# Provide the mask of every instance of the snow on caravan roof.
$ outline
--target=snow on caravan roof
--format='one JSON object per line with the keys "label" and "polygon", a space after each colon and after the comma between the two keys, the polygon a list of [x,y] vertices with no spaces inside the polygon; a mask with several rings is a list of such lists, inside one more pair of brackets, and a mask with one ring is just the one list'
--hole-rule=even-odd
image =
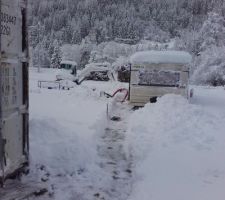
{"label": "snow on caravan roof", "polygon": [[66,64],[76,66],[78,64],[74,61],[64,60],[62,60],[60,64]]}
{"label": "snow on caravan roof", "polygon": [[130,62],[133,64],[148,64],[152,63],[157,64],[163,63],[180,64],[187,64],[191,62],[192,58],[190,54],[186,52],[182,51],[141,51],[143,52],[138,52],[134,54],[130,57]]}

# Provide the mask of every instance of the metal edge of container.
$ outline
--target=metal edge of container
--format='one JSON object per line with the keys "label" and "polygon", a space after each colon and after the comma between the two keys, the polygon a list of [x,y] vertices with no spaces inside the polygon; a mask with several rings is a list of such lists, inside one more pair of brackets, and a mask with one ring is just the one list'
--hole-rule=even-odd
{"label": "metal edge of container", "polygon": [[[1,180],[1,175],[0,178],[0,187],[3,183],[4,176],[4,172],[3,155],[3,148],[2,127],[2,74],[1,57],[1,33],[0,36],[0,171],[2,174],[2,178]],[[1,7],[2,3],[2,0],[0,0],[0,12],[2,7],[2,5]],[[1,24],[1,19],[0,21],[0,26]]]}
{"label": "metal edge of container", "polygon": [[26,55],[25,53],[26,58],[25,62],[23,62],[23,104],[26,105],[26,109],[27,111],[24,115],[23,125],[24,129],[24,139],[23,137],[24,144],[24,148],[23,146],[24,151],[25,152],[23,152],[26,157],[27,162],[24,164],[27,165],[29,164],[29,53],[28,34],[27,20],[28,10],[28,0],[23,0],[25,5],[24,6],[24,10],[25,14],[24,21],[23,25],[22,30],[25,35],[25,36],[22,42],[23,42],[23,51],[26,51]]}
{"label": "metal edge of container", "polygon": [[23,84],[22,82],[23,92],[23,99],[22,101],[26,111],[24,112],[23,117],[23,155],[25,156],[25,160],[24,163],[21,163],[21,167],[11,174],[7,175],[6,179],[7,178],[10,177],[15,176],[22,171],[23,171],[24,167],[28,166],[29,164],[29,110],[28,112],[29,106],[29,52],[28,37],[27,18],[27,13],[28,15],[27,8],[28,0],[22,0],[23,5],[20,5],[22,14],[22,41],[22,51],[24,54],[24,58],[22,58],[22,77]]}
{"label": "metal edge of container", "polygon": [[[24,54],[24,57],[22,62],[23,90],[23,103],[26,107],[26,111],[23,118],[23,153],[25,157],[25,162],[21,163],[21,167],[17,169],[13,172],[10,174],[5,175],[4,172],[4,143],[2,130],[3,126],[2,115],[3,117],[2,98],[2,52],[1,37],[1,33],[0,36],[0,171],[2,174],[0,173],[0,187],[4,186],[4,181],[8,178],[14,177],[18,175],[24,168],[26,166],[29,164],[29,111],[28,113],[29,105],[29,60],[29,49],[28,40],[27,19],[27,7],[28,1],[26,0],[22,0],[22,5],[19,6],[24,9],[20,10],[23,12],[24,16],[22,27],[22,31],[24,35],[24,37],[22,37],[22,50]],[[0,0],[0,12],[2,9],[2,0]],[[1,24],[2,23],[0,19],[0,26]]]}

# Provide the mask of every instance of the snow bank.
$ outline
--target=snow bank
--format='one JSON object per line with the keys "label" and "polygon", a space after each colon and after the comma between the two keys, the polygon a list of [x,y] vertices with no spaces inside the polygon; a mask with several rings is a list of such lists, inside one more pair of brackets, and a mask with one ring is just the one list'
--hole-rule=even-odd
{"label": "snow bank", "polygon": [[135,183],[133,189],[130,200],[163,200],[167,199],[172,200],[223,200],[225,196],[225,192],[224,188],[225,182],[225,162],[224,158],[225,138],[224,131],[225,115],[211,112],[198,105],[190,105],[187,100],[182,97],[174,95],[166,95],[158,100],[157,104],[147,104],[144,108],[137,111],[130,118],[127,140],[127,149],[133,153],[133,159],[135,175],[134,178]]}
{"label": "snow bank", "polygon": [[99,94],[96,93],[90,88],[85,87],[81,88],[77,87],[69,91],[59,90],[51,90],[43,89],[36,92],[36,90],[31,90],[30,101],[30,146],[31,168],[34,169],[37,165],[41,166],[42,164],[50,172],[52,176],[56,176],[58,174],[76,174],[80,170],[84,170],[89,171],[96,170],[96,160],[97,154],[96,150],[97,142],[96,135],[98,130],[97,127],[101,125],[101,121],[106,111],[106,105],[99,98]]}
{"label": "snow bank", "polygon": [[[79,134],[80,128],[76,129],[74,126],[74,128],[68,127],[68,123],[64,125],[64,126],[55,120],[49,119],[33,119],[30,121],[31,139],[31,164],[36,165],[42,165],[46,167],[48,171],[50,171],[53,176],[62,174],[66,174],[77,173],[78,170],[83,169],[87,169],[91,167],[89,165],[94,163],[95,152],[95,148],[92,134],[87,137],[88,131],[86,131],[83,135]],[[92,151],[89,150],[92,149]]]}
{"label": "snow bank", "polygon": [[186,52],[180,51],[145,51],[141,52],[138,52],[131,56],[130,61],[133,64],[147,64],[152,63],[156,64],[163,63],[182,64],[187,64],[191,62],[192,58],[190,54]]}

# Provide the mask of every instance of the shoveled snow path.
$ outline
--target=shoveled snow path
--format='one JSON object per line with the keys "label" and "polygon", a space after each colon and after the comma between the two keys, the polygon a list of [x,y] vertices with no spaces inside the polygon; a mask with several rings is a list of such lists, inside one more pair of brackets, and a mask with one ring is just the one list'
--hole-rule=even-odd
{"label": "shoveled snow path", "polygon": [[[107,101],[104,97],[100,97],[100,91],[104,91],[112,93],[119,88],[127,87],[127,85],[119,82],[104,82],[88,81],[79,86],[75,86],[70,91],[41,89],[37,88],[37,80],[55,80],[54,70],[50,69],[42,69],[42,73],[37,73],[36,70],[30,69],[30,162],[30,174],[23,177],[23,183],[29,183],[35,180],[47,185],[48,193],[44,196],[32,199],[77,200],[91,200],[100,199],[104,200],[119,199],[127,199],[130,189],[130,171],[127,169],[129,165],[128,159],[124,159],[124,154],[119,144],[125,142],[119,139],[112,143],[115,147],[115,152],[118,152],[121,159],[113,161],[112,155],[117,156],[112,153],[100,151],[99,147],[108,147],[110,138],[107,133],[112,127],[109,122],[106,122],[106,105]],[[117,123],[116,126],[121,126],[121,129],[126,129],[125,117],[121,115],[122,121]],[[119,132],[120,137],[124,137],[123,131]],[[115,106],[110,114],[116,113]],[[129,110],[125,103],[125,112]],[[114,161],[116,165],[110,165]],[[113,177],[117,172],[117,176]],[[104,135],[107,135],[103,140]]]}
{"label": "shoveled snow path", "polygon": [[132,189],[132,180],[131,182],[132,172],[131,167],[132,163],[130,154],[126,154],[124,148],[125,136],[126,138],[127,122],[128,118],[131,111],[130,107],[126,104],[122,104],[118,102],[113,102],[109,109],[109,113],[107,118],[105,130],[101,137],[102,142],[99,144],[98,149],[99,155],[102,159],[102,162],[100,163],[101,167],[106,173],[110,177],[108,183],[100,188],[100,192],[95,195],[98,196],[102,199],[119,200],[126,200],[130,194]]}

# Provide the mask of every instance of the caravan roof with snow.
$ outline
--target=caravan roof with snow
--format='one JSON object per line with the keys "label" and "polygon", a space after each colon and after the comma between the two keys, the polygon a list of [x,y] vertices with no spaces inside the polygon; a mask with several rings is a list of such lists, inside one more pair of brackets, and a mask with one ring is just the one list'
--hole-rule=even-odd
{"label": "caravan roof with snow", "polygon": [[141,65],[139,64],[187,64],[191,62],[192,58],[190,54],[186,52],[182,51],[141,51],[143,52],[138,52],[132,55],[130,59],[131,64],[135,65],[137,64]]}
{"label": "caravan roof with snow", "polygon": [[153,101],[159,97],[164,95],[170,93],[178,94],[183,96],[188,97],[188,84],[189,70],[188,65],[192,59],[190,54],[186,52],[180,51],[145,51],[133,54],[130,59],[131,63],[130,84],[130,103],[136,106],[143,106],[145,103]]}

